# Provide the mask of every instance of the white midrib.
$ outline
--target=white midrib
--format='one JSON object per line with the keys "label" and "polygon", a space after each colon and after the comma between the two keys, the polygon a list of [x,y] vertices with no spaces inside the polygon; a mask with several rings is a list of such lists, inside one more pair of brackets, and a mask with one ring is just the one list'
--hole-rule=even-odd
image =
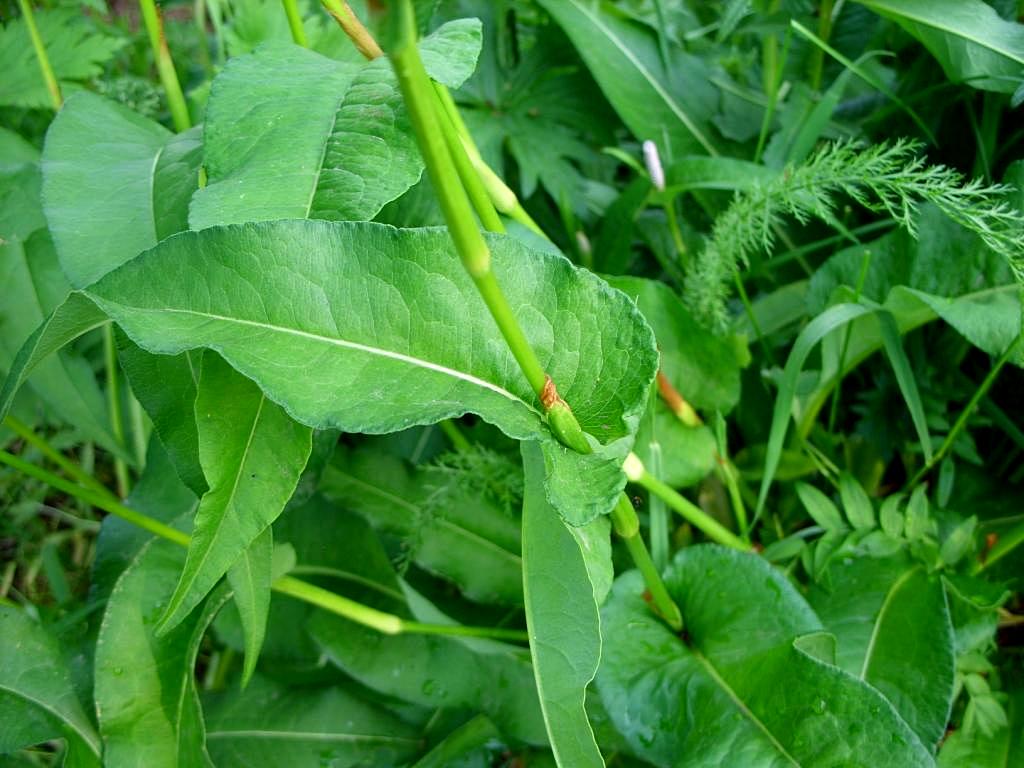
{"label": "white midrib", "polygon": [[248,730],[223,730],[207,731],[206,739],[248,738],[269,739],[288,741],[308,741],[346,743],[385,743],[416,744],[420,743],[417,739],[405,737],[399,737],[371,734],[357,734],[287,731],[275,731],[255,729]]}
{"label": "white midrib", "polygon": [[646,67],[639,60],[632,51],[585,6],[575,0],[573,3],[583,15],[584,14],[599,31],[608,38],[641,74],[662,100],[684,125],[710,156],[717,156],[718,152],[694,123],[690,117],[676,102]]}
{"label": "white midrib", "polygon": [[869,668],[873,656],[874,650],[883,620],[896,595],[907,581],[920,570],[920,566],[910,569],[900,576],[893,584],[887,592],[873,626],[871,635],[865,652],[865,656],[859,676],[861,680],[866,681]]}
{"label": "white midrib", "polygon": [[768,728],[747,706],[720,675],[717,670],[706,657],[695,649],[691,649],[691,653],[705,669],[707,673],[713,680],[729,697],[744,716],[760,730],[778,752],[794,766],[800,768],[800,764],[785,748]]}
{"label": "white midrib", "polygon": [[488,390],[500,395],[509,400],[527,407],[536,412],[533,407],[514,394],[499,386],[470,374],[419,358],[397,352],[342,339],[328,337],[292,328],[265,323],[192,310],[172,308],[162,308],[151,310],[144,310],[160,313],[181,314],[250,327],[307,339],[406,363],[410,365],[443,374]]}
{"label": "white midrib", "polygon": [[30,702],[42,710],[48,712],[59,721],[68,724],[96,756],[100,757],[100,746],[93,736],[81,730],[79,726],[71,721],[62,713],[55,709],[46,702],[30,695],[23,691],[0,683],[0,691],[7,691],[14,696]]}

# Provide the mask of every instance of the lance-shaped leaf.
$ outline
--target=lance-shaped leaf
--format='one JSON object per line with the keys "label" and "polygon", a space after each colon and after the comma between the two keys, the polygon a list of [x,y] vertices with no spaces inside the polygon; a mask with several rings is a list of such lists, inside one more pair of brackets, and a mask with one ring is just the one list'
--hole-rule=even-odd
{"label": "lance-shaped leaf", "polygon": [[271,596],[271,586],[273,579],[273,556],[274,548],[272,527],[267,527],[240,555],[227,572],[227,580],[233,594],[243,630],[245,653],[242,677],[242,687],[247,685],[254,671],[265,636]]}
{"label": "lance-shaped leaf", "polygon": [[311,451],[312,429],[294,422],[279,405],[268,399],[257,385],[238,373],[214,353],[204,354],[196,405],[200,460],[210,488],[199,503],[183,573],[161,619],[161,633],[175,627],[201,600],[247,548],[278,517],[293,492]]}
{"label": "lance-shaped leaf", "polygon": [[824,660],[831,644],[815,614],[783,574],[758,557],[708,544],[681,550],[665,573],[666,587],[683,614],[685,632],[678,636],[653,614],[644,598],[641,576],[635,570],[619,578],[602,612],[604,650],[597,680],[603,702],[613,721],[639,756],[660,766],[810,766],[869,765],[879,768],[933,767],[932,756],[884,697],[873,688]]}
{"label": "lance-shaped leaf", "polygon": [[144,547],[120,577],[109,599],[97,640],[95,664],[95,699],[104,750],[104,764],[117,767],[174,768],[187,765],[199,768],[211,765],[205,749],[203,720],[195,687],[195,660],[206,627],[229,596],[227,590],[220,590],[196,613],[164,637],[156,637],[156,624],[177,580],[184,558],[184,551],[173,543],[156,539]]}
{"label": "lance-shaped leaf", "polygon": [[[390,63],[384,56],[367,64],[337,61],[296,46],[267,45],[250,55],[233,58],[213,84],[204,135],[206,167],[209,183],[193,197],[189,222],[197,229],[222,224],[290,218],[316,218],[332,220],[367,220],[418,181],[423,167]],[[447,23],[420,44],[426,61],[434,63],[431,74],[454,88],[472,73],[481,44],[480,22],[468,19]]]}
{"label": "lance-shaped leaf", "polygon": [[543,487],[543,458],[536,444],[522,443],[525,478],[525,495],[523,509],[523,549],[525,606],[537,689],[552,749],[560,766],[584,768],[604,765],[584,707],[586,688],[596,673],[601,653],[601,631],[598,605],[579,541],[548,504]]}
{"label": "lance-shaped leaf", "polygon": [[323,765],[342,766],[387,766],[402,765],[417,752],[421,744],[418,731],[392,714],[339,686],[323,688],[288,688],[257,675],[245,691],[234,690],[209,698],[205,703],[208,750],[217,765],[256,768],[280,768],[284,766]]}
{"label": "lance-shaped leaf", "polygon": [[1024,25],[1002,19],[992,6],[980,0],[856,0],[872,10],[894,21],[926,47],[939,62],[950,81],[966,83],[977,88],[1012,94],[1024,81]]}
{"label": "lance-shaped leaf", "polygon": [[310,426],[356,432],[384,433],[474,412],[516,439],[540,440],[544,445],[548,497],[568,522],[579,526],[610,510],[626,481],[620,466],[631,445],[658,362],[652,335],[630,299],[558,255],[535,252],[513,238],[492,236],[493,268],[527,337],[586,431],[594,436],[595,453],[581,456],[552,440],[531,391],[443,230],[398,230],[379,224],[285,221],[216,228],[174,236],[70,299],[25,345],[0,398],[0,416],[26,372],[42,357],[103,316],[91,299],[115,320],[136,343],[153,353],[176,354],[198,347],[212,347],[298,421]]}
{"label": "lance-shaped leaf", "polygon": [[413,470],[396,457],[367,450],[342,453],[325,471],[322,492],[340,505],[364,516],[375,528],[410,542],[410,556],[417,566],[455,582],[467,597],[482,602],[522,603],[522,567],[518,521],[486,501],[456,487],[437,505],[434,491],[424,485],[427,475]]}
{"label": "lance-shaped leaf", "polygon": [[671,60],[665,65],[654,32],[632,23],[617,13],[589,0],[541,0],[541,4],[563,29],[575,46],[604,93],[625,123],[637,138],[657,141],[667,158],[677,158],[689,153],[718,154],[707,127],[711,116],[717,109],[717,94],[709,81],[710,74],[701,60],[673,45],[668,51]]}
{"label": "lance-shaped leaf", "polygon": [[884,560],[864,558],[835,560],[829,568],[830,588],[813,588],[808,598],[827,629],[837,637],[837,665],[868,683],[885,695],[926,746],[933,749],[945,731],[954,693],[955,659],[953,629],[944,589],[940,578],[928,576],[923,567],[902,555]]}
{"label": "lance-shaped leaf", "polygon": [[75,287],[85,286],[187,225],[187,201],[198,185],[198,168],[202,153],[197,128],[176,136],[164,127],[115,102],[85,91],[71,95],[50,127],[42,159],[44,207],[63,270]]}
{"label": "lance-shaped leaf", "polygon": [[99,766],[100,745],[99,738],[76,695],[72,685],[70,671],[56,640],[41,626],[20,609],[0,604],[0,702],[0,755],[60,737],[67,741],[66,766]]}

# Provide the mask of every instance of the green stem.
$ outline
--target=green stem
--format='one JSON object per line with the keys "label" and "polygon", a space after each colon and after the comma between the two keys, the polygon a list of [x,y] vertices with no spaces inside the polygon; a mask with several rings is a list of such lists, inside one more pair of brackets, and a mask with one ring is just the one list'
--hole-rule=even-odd
{"label": "green stem", "polygon": [[958,417],[952,428],[947,435],[940,448],[932,457],[914,476],[906,488],[908,492],[914,489],[922,480],[948,453],[980,401],[987,393],[995,381],[998,375],[1018,346],[1024,342],[1021,336],[1016,341],[1010,344],[1005,352],[1001,355],[973,395]]}
{"label": "green stem", "polygon": [[670,198],[664,204],[668,226],[677,252],[677,260],[685,270],[688,265],[688,252],[682,237],[675,210],[675,203],[674,199]]}
{"label": "green stem", "polygon": [[472,446],[470,442],[462,433],[458,426],[451,420],[444,420],[438,423],[441,429],[457,451],[462,452],[468,452],[472,450]]}
{"label": "green stem", "polygon": [[50,97],[51,103],[55,111],[59,111],[63,103],[61,91],[50,62],[46,49],[35,22],[34,14],[29,0],[19,0],[19,5],[30,37],[40,70],[43,79]]}
{"label": "green stem", "polygon": [[641,574],[651,598],[651,602],[655,610],[672,629],[678,632],[683,629],[683,620],[679,609],[669,594],[640,534],[639,521],[631,503],[625,494],[621,494],[616,505],[611,514],[613,526],[616,532],[623,540],[634,562]]}
{"label": "green stem", "polygon": [[[483,637],[502,639],[527,640],[525,632],[498,628],[470,627],[459,625],[434,625],[405,620],[400,617],[377,610],[290,576],[283,576],[271,584],[274,591],[289,595],[386,634],[410,633]],[[171,542],[187,548],[191,539],[187,534],[128,507],[109,497],[109,493],[100,493],[72,483],[6,451],[0,450],[0,462],[55,489],[79,499]]]}
{"label": "green stem", "polygon": [[[104,328],[103,342],[107,382],[108,407],[110,414],[111,429],[114,437],[119,445],[124,446],[124,433],[119,390],[119,370],[116,355],[112,324],[107,324]],[[122,499],[127,497],[130,490],[130,486],[127,466],[124,460],[115,456],[114,465],[118,494]]]}
{"label": "green stem", "polygon": [[[821,40],[827,43],[830,37],[832,28],[832,14],[835,0],[822,0],[819,7],[818,36]],[[811,87],[816,91],[820,90],[823,68],[824,52],[819,46],[812,51],[810,78]]]}
{"label": "green stem", "polygon": [[298,45],[305,48],[309,47],[298,5],[296,0],[281,0],[288,22],[293,41]]}
{"label": "green stem", "polygon": [[740,550],[748,551],[752,548],[735,534],[666,484],[653,476],[645,469],[640,459],[634,454],[629,454],[623,467],[628,479],[644,488],[650,493],[657,495],[671,508],[717,543]]}
{"label": "green stem", "polygon": [[145,466],[148,440],[144,412],[141,405],[130,388],[126,392],[129,409],[129,417],[131,425],[133,448],[135,453],[136,463],[140,471]]}
{"label": "green stem", "polygon": [[113,494],[93,477],[84,471],[75,463],[68,459],[51,445],[43,438],[36,434],[25,424],[12,415],[8,415],[3,423],[23,440],[37,449],[46,458],[53,462],[70,477],[82,486],[90,489],[97,493],[114,498]]}
{"label": "green stem", "polygon": [[188,130],[191,126],[191,121],[185,100],[163,30],[162,20],[153,0],[139,0],[141,13],[146,29],[160,79],[165,92],[174,127],[177,132]]}
{"label": "green stem", "polygon": [[375,40],[346,2],[339,0],[322,0],[322,4],[336,21],[364,57],[371,60],[382,56],[383,52]]}

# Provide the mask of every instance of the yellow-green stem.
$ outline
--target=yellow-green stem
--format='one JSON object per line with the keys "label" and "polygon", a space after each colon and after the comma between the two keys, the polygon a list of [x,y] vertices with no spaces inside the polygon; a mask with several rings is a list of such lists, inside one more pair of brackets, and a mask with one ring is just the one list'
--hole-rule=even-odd
{"label": "yellow-green stem", "polygon": [[[107,393],[111,430],[115,439],[120,446],[124,447],[124,431],[120,399],[119,372],[114,341],[112,324],[108,324],[104,327],[103,336],[105,363],[107,378]],[[122,499],[127,497],[130,490],[130,485],[127,466],[124,460],[115,455],[114,465],[118,494]]]}
{"label": "yellow-green stem", "polygon": [[19,0],[19,4],[30,38],[44,82],[48,91],[53,108],[56,112],[61,108],[63,101],[60,88],[52,67],[42,39],[36,24],[30,0]]}
{"label": "yellow-green stem", "polygon": [[375,40],[346,2],[339,0],[322,0],[322,4],[356,46],[362,55],[371,60],[382,56],[383,52]]}
{"label": "yellow-green stem", "polygon": [[672,629],[678,632],[683,629],[683,620],[680,610],[668,593],[663,581],[650,556],[639,530],[639,521],[631,503],[625,494],[621,494],[616,505],[611,514],[613,526],[616,532],[622,539],[642,576],[651,598],[651,603],[656,611]]}
{"label": "yellow-green stem", "polygon": [[629,454],[623,468],[629,480],[639,485],[660,498],[671,508],[717,543],[740,550],[748,551],[752,548],[739,537],[705,512],[666,484],[653,476],[644,467],[642,461],[634,454]]}
{"label": "yellow-green stem", "polygon": [[8,415],[3,423],[23,440],[37,449],[46,458],[55,464],[71,478],[84,487],[113,499],[115,498],[113,494],[93,477],[81,469],[78,465],[67,458],[25,424],[12,415]]}
{"label": "yellow-green stem", "polygon": [[[404,620],[400,617],[382,612],[293,577],[283,576],[271,584],[274,591],[289,595],[386,634],[411,633],[484,637],[525,640],[525,633],[506,629],[443,624],[436,625]],[[57,490],[79,499],[173,543],[187,548],[191,539],[187,534],[128,507],[106,494],[72,483],[6,451],[0,449],[0,462]]]}
{"label": "yellow-green stem", "polygon": [[300,12],[298,7],[297,0],[281,0],[289,26],[293,42],[302,47],[308,48],[308,44]]}
{"label": "yellow-green stem", "polygon": [[154,56],[159,78],[164,89],[175,130],[181,132],[191,128],[191,121],[185,100],[163,30],[162,20],[153,0],[139,0],[140,10]]}

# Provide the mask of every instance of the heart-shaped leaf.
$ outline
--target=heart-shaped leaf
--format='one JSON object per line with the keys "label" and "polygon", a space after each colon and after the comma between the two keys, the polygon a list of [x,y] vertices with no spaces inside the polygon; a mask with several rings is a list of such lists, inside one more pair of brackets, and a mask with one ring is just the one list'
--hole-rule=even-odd
{"label": "heart-shaped leaf", "polygon": [[682,612],[686,630],[679,637],[654,615],[644,599],[641,576],[635,570],[619,578],[602,612],[604,651],[597,681],[606,710],[638,755],[660,766],[872,766],[876,768],[903,768],[935,765],[928,751],[881,693],[826,661],[832,646],[816,615],[786,578],[758,556],[703,544],[681,550],[665,573],[666,586]]}

